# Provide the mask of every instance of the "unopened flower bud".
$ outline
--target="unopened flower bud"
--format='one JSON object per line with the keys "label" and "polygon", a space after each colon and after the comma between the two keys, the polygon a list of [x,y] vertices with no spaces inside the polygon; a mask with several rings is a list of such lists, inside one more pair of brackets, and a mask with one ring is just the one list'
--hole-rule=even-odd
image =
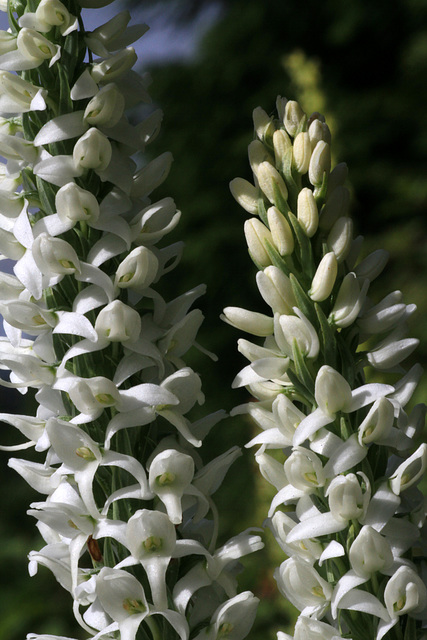
{"label": "unopened flower bud", "polygon": [[174,158],[170,152],[164,152],[153,160],[137,171],[133,178],[133,183],[131,193],[131,197],[136,198],[142,198],[148,195],[166,179],[169,173]]}
{"label": "unopened flower bud", "polygon": [[274,333],[276,341],[281,351],[287,356],[293,358],[294,354],[293,348],[295,342],[302,356],[311,359],[315,359],[319,352],[319,340],[316,332],[313,326],[301,312],[295,308],[299,315],[280,315],[276,313],[274,319]]}
{"label": "unopened flower bud", "polygon": [[333,324],[341,328],[347,327],[355,321],[360,312],[364,302],[369,282],[365,280],[361,290],[358,279],[354,273],[350,272],[343,278],[334,306],[329,315],[329,321]]}
{"label": "unopened flower bud", "polygon": [[138,339],[141,328],[141,318],[138,312],[122,302],[118,300],[114,300],[102,309],[97,316],[95,324],[95,329],[100,337],[111,342],[134,342]]}
{"label": "unopened flower bud", "polygon": [[123,95],[114,83],[109,83],[101,88],[99,92],[90,100],[84,112],[84,119],[89,125],[104,126],[108,128],[113,126],[119,122],[123,114],[125,106],[125,100]]}
{"label": "unopened flower bud", "polygon": [[33,29],[23,27],[19,32],[17,38],[17,45],[18,49],[22,55],[31,60],[33,59],[41,62],[55,56],[57,52],[55,45],[39,33]]}
{"label": "unopened flower bud", "polygon": [[271,260],[264,244],[267,242],[273,245],[273,240],[272,235],[267,227],[257,218],[253,218],[246,221],[244,225],[244,232],[250,255],[254,261],[261,269],[271,265]]}
{"label": "unopened flower bud", "polygon": [[412,353],[416,349],[419,344],[419,340],[414,338],[406,338],[399,340],[395,340],[393,333],[386,338],[374,349],[367,354],[367,359],[370,365],[376,369],[384,371],[392,369],[398,365]]}
{"label": "unopened flower bud", "polygon": [[99,216],[99,205],[95,196],[90,192],[83,189],[74,183],[68,183],[59,189],[55,197],[55,203],[58,216],[63,223],[69,221],[75,223],[79,221],[84,221],[89,223],[96,222]]}
{"label": "unopened flower bud", "polygon": [[111,144],[106,136],[97,129],[93,127],[86,132],[76,143],[73,150],[73,158],[76,168],[91,169],[98,171],[104,171],[108,166],[111,160],[112,152]]}
{"label": "unopened flower bud", "polygon": [[364,517],[370,498],[370,491],[368,487],[362,489],[358,477],[353,473],[336,476],[331,482],[326,493],[328,497],[330,510],[335,519],[339,521],[359,520]]}
{"label": "unopened flower bud", "polygon": [[348,168],[345,162],[336,165],[329,175],[327,193],[329,198],[335,189],[339,187],[344,185],[348,177]]}
{"label": "unopened flower bud", "polygon": [[259,199],[258,189],[248,181],[242,178],[235,178],[229,183],[230,190],[233,196],[240,206],[248,212],[255,215],[258,214],[258,197]]}
{"label": "unopened flower bud", "polygon": [[286,201],[288,196],[287,188],[283,179],[276,169],[268,162],[264,160],[258,167],[257,172],[257,176],[260,188],[269,201],[280,209]]}
{"label": "unopened flower bud", "polygon": [[298,102],[294,101],[288,101],[285,108],[284,123],[286,129],[289,134],[294,137],[296,134],[301,122],[305,116],[305,114]]}
{"label": "unopened flower bud", "polygon": [[349,557],[352,568],[357,575],[368,578],[373,574],[379,571],[387,570],[393,563],[393,556],[390,545],[384,537],[370,526],[363,526],[358,535],[352,544],[349,553]]}
{"label": "unopened flower bud", "polygon": [[253,111],[252,115],[253,119],[255,132],[257,136],[260,140],[264,140],[266,136],[270,133],[274,127],[272,119],[261,107],[256,107]]}
{"label": "unopened flower bud", "polygon": [[331,293],[336,280],[338,264],[334,253],[333,251],[326,254],[322,259],[318,266],[312,281],[309,296],[313,301],[318,302],[325,300]]}
{"label": "unopened flower bud", "polygon": [[351,248],[353,237],[353,222],[351,218],[347,217],[340,217],[333,226],[328,236],[327,241],[328,246],[334,253],[337,259],[337,263],[341,263],[346,257]]}
{"label": "unopened flower bud", "polygon": [[267,148],[258,140],[253,140],[248,147],[248,157],[251,168],[254,174],[257,175],[259,165],[264,162],[269,162],[272,166],[273,164],[272,158]]}
{"label": "unopened flower bud", "polygon": [[276,103],[276,107],[279,119],[283,124],[284,121],[286,107],[287,102],[288,104],[288,100],[286,97],[278,96],[277,95]]}
{"label": "unopened flower bud", "polygon": [[301,132],[295,137],[293,147],[293,163],[296,170],[299,174],[305,174],[308,170],[310,162],[311,154],[311,146],[308,132]]}
{"label": "unopened flower bud", "polygon": [[51,276],[71,274],[80,271],[80,263],[77,254],[71,245],[65,241],[59,238],[53,237],[46,233],[42,233],[36,237],[32,246],[32,251],[34,259],[38,267],[43,274]]}
{"label": "unopened flower bud", "polygon": [[318,210],[312,189],[304,188],[298,193],[297,206],[297,218],[303,230],[308,237],[312,237],[318,229]]}
{"label": "unopened flower bud", "polygon": [[341,374],[331,367],[327,365],[323,365],[319,370],[315,382],[315,397],[317,405],[321,408],[323,412],[329,415],[334,415],[339,411],[345,411],[350,404],[352,399],[352,394],[350,385]]}
{"label": "unopened flower bud", "polygon": [[267,211],[267,217],[274,245],[281,256],[290,255],[294,249],[294,239],[292,231],[288,222],[281,212],[275,207],[270,207]]}
{"label": "unopened flower bud", "polygon": [[129,11],[125,10],[119,13],[102,25],[94,29],[89,35],[89,37],[98,39],[106,45],[108,45],[108,42],[121,35],[124,33],[131,17]]}
{"label": "unopened flower bud", "polygon": [[312,153],[308,171],[309,180],[312,185],[319,188],[322,184],[325,174],[329,175],[331,164],[331,158],[330,145],[322,140],[318,142]]}
{"label": "unopened flower bud", "polygon": [[329,144],[331,143],[331,136],[330,131],[328,125],[324,122],[322,122],[319,118],[315,118],[311,123],[308,130],[309,137],[312,150],[314,149],[319,141],[323,141]]}
{"label": "unopened flower bud", "polygon": [[394,407],[390,400],[382,396],[374,402],[366,417],[360,425],[358,429],[358,440],[361,445],[373,442],[379,442],[388,435],[392,427],[394,420]]}
{"label": "unopened flower bud", "polygon": [[222,320],[235,327],[236,328],[260,337],[265,337],[273,334],[274,326],[274,322],[273,318],[257,312],[253,312],[237,307],[226,307],[223,312]]}
{"label": "unopened flower bud", "polygon": [[292,143],[288,135],[284,129],[279,129],[274,132],[273,137],[273,144],[275,156],[276,166],[281,167],[286,154],[292,147]]}
{"label": "unopened flower bud", "polygon": [[99,63],[97,63],[92,66],[91,75],[94,81],[98,84],[108,83],[114,80],[130,70],[137,60],[137,56],[133,47],[128,47],[122,50]]}
{"label": "unopened flower bud", "polygon": [[348,215],[350,200],[350,192],[345,186],[338,186],[327,199],[320,213],[319,225],[321,229],[327,231],[331,229],[336,221],[341,217],[345,217]]}
{"label": "unopened flower bud", "polygon": [[375,279],[382,272],[388,261],[389,253],[385,250],[379,249],[374,251],[370,254],[355,267],[354,270],[358,278],[365,279],[365,278],[371,281]]}
{"label": "unopened flower bud", "polygon": [[288,315],[292,313],[292,308],[296,304],[291,284],[289,278],[278,268],[274,266],[269,266],[263,271],[259,271],[256,277],[257,285],[261,295],[265,301],[272,309],[274,313],[284,314]]}
{"label": "unopened flower bud", "polygon": [[393,474],[390,479],[390,486],[393,492],[397,495],[419,481],[425,472],[427,465],[427,443],[422,443],[415,452],[400,465]]}
{"label": "unopened flower bud", "polygon": [[115,281],[115,285],[120,288],[131,288],[139,290],[143,290],[151,285],[157,275],[159,264],[158,259],[151,250],[144,246],[139,246],[129,253],[119,266],[116,272]]}

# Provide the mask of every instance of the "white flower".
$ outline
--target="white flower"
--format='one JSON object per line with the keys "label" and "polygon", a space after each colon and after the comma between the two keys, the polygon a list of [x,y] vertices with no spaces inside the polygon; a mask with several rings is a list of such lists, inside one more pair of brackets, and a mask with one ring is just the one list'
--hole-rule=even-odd
{"label": "white flower", "polygon": [[368,578],[378,571],[382,572],[390,568],[393,563],[393,556],[390,545],[387,539],[370,526],[363,526],[350,548],[349,557],[352,567],[356,574]]}
{"label": "white flower", "polygon": [[394,574],[387,583],[384,593],[384,601],[391,619],[410,612],[413,616],[423,611],[427,604],[427,590],[425,584],[414,570],[406,566],[401,566]]}
{"label": "white flower", "polygon": [[274,576],[277,582],[279,589],[288,600],[301,611],[305,611],[315,613],[319,613],[325,609],[328,602],[331,598],[333,590],[332,585],[325,581],[311,564],[297,556],[294,556],[284,561],[276,571]]}
{"label": "white flower", "polygon": [[363,474],[359,472],[362,477],[365,486],[362,487],[358,478],[353,472],[346,475],[339,475],[333,479],[328,488],[325,495],[328,497],[330,510],[334,518],[339,521],[346,522],[353,519],[358,520],[362,520],[366,512],[370,498],[370,487],[367,478],[363,478]]}

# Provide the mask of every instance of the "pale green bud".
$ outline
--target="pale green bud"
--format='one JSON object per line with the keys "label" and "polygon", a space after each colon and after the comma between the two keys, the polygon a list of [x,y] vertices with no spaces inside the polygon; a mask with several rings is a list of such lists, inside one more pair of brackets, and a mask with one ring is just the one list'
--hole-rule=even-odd
{"label": "pale green bud", "polygon": [[295,137],[293,147],[293,165],[297,172],[301,174],[305,174],[308,170],[310,162],[311,154],[311,146],[308,132],[301,132]]}
{"label": "pale green bud", "polygon": [[313,192],[310,188],[304,188],[298,193],[297,206],[297,218],[303,230],[308,237],[312,237],[318,229],[318,211]]}
{"label": "pale green bud", "polygon": [[260,337],[266,337],[273,334],[274,328],[274,322],[273,318],[257,312],[253,312],[237,307],[226,307],[221,317],[224,321],[238,329]]}
{"label": "pale green bud", "polygon": [[250,254],[256,264],[263,268],[271,265],[271,260],[265,247],[265,242],[267,241],[272,245],[274,244],[271,232],[258,218],[253,218],[246,221],[244,225],[244,232]]}
{"label": "pale green bud", "polygon": [[330,145],[322,140],[317,143],[312,153],[309,166],[308,173],[309,180],[312,185],[319,188],[322,184],[323,180],[325,174],[329,175],[331,164],[331,158]]}
{"label": "pale green bud", "polygon": [[341,328],[347,327],[355,321],[359,314],[365,299],[366,293],[369,285],[369,281],[365,280],[361,290],[358,278],[353,272],[349,272],[343,279],[333,308],[329,316],[329,322]]}
{"label": "pale green bud", "polygon": [[312,150],[315,148],[318,142],[323,140],[329,144],[331,144],[331,136],[329,128],[327,124],[323,122],[318,118],[315,118],[311,123],[308,130],[309,137]]}
{"label": "pale green bud", "polygon": [[17,240],[12,232],[7,231],[4,229],[0,229],[0,254],[12,260],[19,260],[24,254],[26,250],[24,246]]}
{"label": "pale green bud", "polygon": [[267,211],[267,216],[273,242],[274,245],[281,256],[290,255],[294,249],[294,237],[290,226],[283,214],[275,207],[270,207]]}
{"label": "pale green bud", "polygon": [[350,385],[341,374],[331,367],[327,365],[323,365],[319,370],[315,382],[315,396],[316,402],[323,412],[329,415],[333,415],[340,411],[345,410],[350,405],[352,398],[352,394]]}
{"label": "pale green bud", "polygon": [[284,124],[287,131],[291,136],[295,136],[303,118],[305,117],[305,114],[298,102],[294,101],[288,101],[285,108],[284,120]]}
{"label": "pale green bud", "polygon": [[340,217],[333,226],[328,236],[327,241],[328,246],[334,253],[337,259],[338,263],[341,263],[347,256],[352,244],[353,236],[353,222],[351,218],[347,217]]}
{"label": "pale green bud", "polygon": [[269,266],[263,271],[259,271],[256,276],[257,285],[261,295],[264,300],[272,309],[274,313],[284,314],[288,315],[292,313],[292,309],[296,304],[290,280],[280,269],[274,266]]}
{"label": "pale green bud", "polygon": [[331,193],[321,211],[320,216],[319,225],[322,230],[330,230],[339,217],[345,217],[348,215],[350,200],[350,195],[349,190],[345,187],[339,186]]}
{"label": "pale green bud", "polygon": [[338,163],[334,168],[329,175],[327,193],[329,197],[336,188],[344,185],[348,177],[348,168],[346,163]]}
{"label": "pale green bud", "polygon": [[253,118],[255,133],[260,140],[264,140],[267,135],[271,134],[274,129],[274,125],[271,117],[260,107],[258,107],[253,110]]}
{"label": "pale green bud", "polygon": [[258,189],[248,181],[242,178],[235,178],[229,183],[230,190],[233,196],[240,206],[248,212],[255,215],[258,214]]}
{"label": "pale green bud", "polygon": [[264,162],[267,162],[273,165],[273,160],[269,152],[262,142],[258,140],[253,140],[248,147],[248,155],[249,161],[251,168],[255,175],[257,175],[259,165]]}
{"label": "pale green bud", "polygon": [[336,280],[338,265],[336,257],[333,251],[326,254],[322,259],[318,266],[312,281],[309,296],[313,301],[318,302],[325,300],[331,293]]}
{"label": "pale green bud", "polygon": [[284,121],[286,106],[288,102],[287,98],[281,96],[277,96],[276,103],[276,109],[278,114],[279,120],[283,123]]}
{"label": "pale green bud", "polygon": [[286,202],[288,195],[287,188],[283,179],[279,172],[267,161],[263,161],[258,167],[256,173],[260,188],[270,203],[280,208],[284,201]]}
{"label": "pale green bud", "polygon": [[286,154],[292,147],[292,143],[288,135],[284,129],[279,129],[274,132],[273,137],[273,144],[275,156],[276,166],[280,167],[282,164]]}
{"label": "pale green bud", "polygon": [[358,278],[364,279],[366,278],[371,281],[373,280],[382,272],[388,261],[389,253],[383,249],[379,249],[374,251],[370,254],[355,267],[354,271]]}

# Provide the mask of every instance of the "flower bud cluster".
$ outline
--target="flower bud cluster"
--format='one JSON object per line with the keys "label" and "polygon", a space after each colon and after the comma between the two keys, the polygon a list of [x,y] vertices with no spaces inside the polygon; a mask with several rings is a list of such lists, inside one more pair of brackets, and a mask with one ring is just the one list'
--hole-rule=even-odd
{"label": "flower bud cluster", "polygon": [[[345,165],[339,163],[331,172],[330,131],[319,113],[308,117],[297,102],[278,99],[278,118],[270,117],[259,107],[254,113],[256,140],[250,144],[262,161],[253,165],[254,185],[236,178],[231,185],[232,195],[253,217],[244,225],[250,255],[258,268],[256,283],[268,310],[263,313],[227,306],[222,319],[238,329],[260,338],[263,342],[240,339],[237,348],[249,362],[236,376],[233,386],[246,386],[253,400],[234,409],[234,414],[249,414],[261,431],[246,445],[259,447],[255,456],[263,476],[276,490],[266,522],[287,557],[274,573],[280,591],[300,612],[293,637],[298,640],[320,638],[420,638],[427,623],[427,590],[422,560],[425,555],[425,502],[417,486],[427,467],[427,444],[418,445],[427,407],[407,407],[421,375],[421,366],[405,367],[405,361],[419,342],[407,336],[407,320],[416,307],[404,303],[398,290],[378,302],[368,296],[371,282],[383,271],[388,254],[380,249],[361,259],[361,238],[353,238]],[[387,373],[393,383],[375,382],[374,371]],[[278,632],[278,640],[290,640],[290,635]]]}
{"label": "flower bud cluster", "polygon": [[[184,363],[187,351],[194,346],[203,315],[191,305],[205,291],[202,285],[167,302],[156,289],[157,281],[179,263],[181,244],[163,245],[163,240],[181,218],[171,197],[152,202],[151,193],[167,176],[172,158],[168,152],[138,168],[134,156],[156,137],[162,115],[157,110],[136,126],[127,119],[127,109],[149,99],[144,82],[132,69],[136,56],[130,44],[146,30],[145,25],[127,28],[130,17],[126,11],[89,34],[79,30],[80,15],[74,16],[60,0],[37,0],[18,3],[0,58],[0,154],[5,159],[0,186],[0,256],[12,260],[12,273],[0,273],[0,305],[6,337],[0,338],[0,364],[11,375],[0,384],[23,392],[35,388],[38,405],[36,416],[0,413],[0,420],[16,428],[26,438],[25,444],[1,448],[15,451],[31,446],[47,455],[44,464],[11,458],[9,464],[44,497],[30,508],[46,546],[29,554],[31,575],[45,565],[73,598],[75,618],[92,638],[127,638],[207,637],[213,629],[220,635],[244,638],[252,625],[258,600],[249,591],[237,595],[236,564],[239,558],[262,547],[260,537],[249,531],[239,534],[217,550],[218,516],[212,498],[233,461],[241,454],[236,446],[205,465],[197,450],[210,429],[224,416],[222,410],[194,421],[188,413],[204,400],[199,375]],[[80,4],[96,8],[108,3],[86,0]],[[92,52],[87,63],[85,42]]]}

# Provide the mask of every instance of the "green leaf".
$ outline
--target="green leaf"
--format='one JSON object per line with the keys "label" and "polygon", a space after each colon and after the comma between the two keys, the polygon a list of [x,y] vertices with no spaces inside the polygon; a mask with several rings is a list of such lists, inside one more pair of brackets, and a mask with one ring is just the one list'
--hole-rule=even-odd
{"label": "green leaf", "polygon": [[315,268],[310,240],[305,234],[295,215],[290,210],[287,215],[297,240],[296,249],[298,253],[298,258],[303,272],[311,282],[315,272]]}
{"label": "green leaf", "polygon": [[311,396],[314,400],[314,394],[315,386],[313,377],[310,372],[306,364],[306,360],[302,354],[297,342],[294,338],[292,346],[293,359],[296,372],[297,376]]}
{"label": "green leaf", "polygon": [[265,239],[264,244],[265,248],[274,266],[280,269],[289,277],[291,273],[286,261],[278,252],[276,248]]}
{"label": "green leaf", "polygon": [[321,350],[324,357],[324,363],[337,370],[337,347],[334,332],[321,308],[319,304],[315,303],[314,307],[316,312],[320,327],[319,338],[320,336]]}
{"label": "green leaf", "polygon": [[304,290],[296,276],[292,272],[289,276],[297,306],[303,313],[315,328],[317,324],[317,316],[316,316],[314,304],[308,296]]}
{"label": "green leaf", "polygon": [[46,182],[37,176],[36,177],[36,183],[42,208],[45,214],[50,215],[56,212],[55,198],[56,192],[55,187],[51,184]]}

